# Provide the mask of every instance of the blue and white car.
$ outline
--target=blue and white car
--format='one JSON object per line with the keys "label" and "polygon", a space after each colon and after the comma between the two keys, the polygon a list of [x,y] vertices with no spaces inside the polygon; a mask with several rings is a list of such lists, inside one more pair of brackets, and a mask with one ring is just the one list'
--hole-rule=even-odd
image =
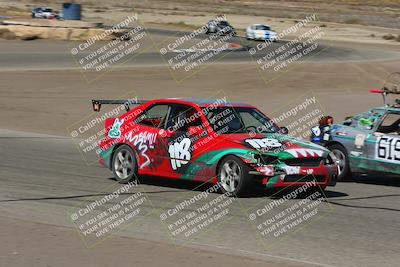
{"label": "blue and white car", "polygon": [[270,26],[262,24],[254,24],[246,28],[246,36],[248,40],[256,40],[273,41],[277,41],[277,33],[272,30]]}

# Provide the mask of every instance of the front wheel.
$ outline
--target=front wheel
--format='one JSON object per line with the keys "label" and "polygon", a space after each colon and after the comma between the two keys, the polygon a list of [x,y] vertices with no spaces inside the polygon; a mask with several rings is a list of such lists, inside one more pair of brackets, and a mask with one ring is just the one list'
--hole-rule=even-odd
{"label": "front wheel", "polygon": [[341,181],[345,180],[349,175],[350,177],[350,170],[348,154],[345,148],[339,144],[335,144],[331,146],[330,145],[329,149],[333,154],[336,157],[337,163],[339,166],[340,173],[337,178],[337,181]]}
{"label": "front wheel", "polygon": [[137,163],[135,155],[132,149],[127,145],[119,146],[113,155],[112,164],[112,169],[115,179],[121,183],[127,183],[133,181],[137,179]]}
{"label": "front wheel", "polygon": [[235,196],[242,196],[246,195],[250,191],[252,183],[251,178],[248,167],[242,160],[235,156],[226,156],[222,161],[220,165],[218,170],[218,174],[217,178],[221,186],[221,191],[224,193],[229,193]]}

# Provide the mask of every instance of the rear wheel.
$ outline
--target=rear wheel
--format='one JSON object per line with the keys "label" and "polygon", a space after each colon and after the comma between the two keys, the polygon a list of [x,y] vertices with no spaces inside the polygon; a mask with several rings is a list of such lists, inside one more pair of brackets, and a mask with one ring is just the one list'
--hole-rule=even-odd
{"label": "rear wheel", "polygon": [[135,155],[132,149],[127,145],[119,146],[113,155],[112,164],[112,169],[115,179],[121,183],[127,183],[136,180],[137,176],[137,163]]}
{"label": "rear wheel", "polygon": [[251,176],[249,175],[249,171],[248,167],[242,160],[235,156],[226,156],[222,161],[219,167],[218,174],[218,181],[221,186],[221,191],[224,193],[229,193],[235,196],[243,196],[249,193],[252,185]]}
{"label": "rear wheel", "polygon": [[342,146],[338,144],[334,144],[328,148],[335,155],[337,162],[339,166],[340,174],[339,174],[337,179],[338,181],[342,181],[349,177],[350,175],[350,170],[348,154],[345,148]]}

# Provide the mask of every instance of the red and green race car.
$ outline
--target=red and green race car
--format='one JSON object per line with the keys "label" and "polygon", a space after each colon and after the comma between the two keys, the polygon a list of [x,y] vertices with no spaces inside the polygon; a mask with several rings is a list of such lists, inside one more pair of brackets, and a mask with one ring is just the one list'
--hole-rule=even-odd
{"label": "red and green race car", "polygon": [[99,111],[102,104],[124,104],[128,111],[117,118],[109,118],[105,120],[105,137],[100,143],[99,162],[111,170],[118,181],[124,184],[144,175],[159,176],[171,179],[181,179],[219,184],[222,192],[240,196],[248,194],[255,183],[267,188],[280,187],[299,187],[311,182],[316,187],[324,189],[329,185],[335,185],[338,172],[338,167],[333,155],[326,149],[318,145],[289,136],[285,127],[279,127],[258,109],[248,104],[229,102],[224,99],[209,100],[197,99],[180,99],[176,98],[145,101],[129,100],[92,100],[94,110]]}

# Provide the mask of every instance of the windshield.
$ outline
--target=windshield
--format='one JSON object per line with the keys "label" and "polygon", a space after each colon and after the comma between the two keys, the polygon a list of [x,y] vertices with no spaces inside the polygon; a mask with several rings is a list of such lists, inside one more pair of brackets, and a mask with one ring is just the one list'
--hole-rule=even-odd
{"label": "windshield", "polygon": [[230,24],[226,21],[220,21],[219,24],[221,26],[230,26]]}
{"label": "windshield", "polygon": [[385,110],[379,109],[372,109],[372,110],[360,114],[353,117],[350,126],[357,128],[361,130],[370,130],[374,128],[378,123],[383,115],[385,114]]}
{"label": "windshield", "polygon": [[210,110],[204,107],[203,111],[207,119],[214,131],[220,134],[243,133],[248,133],[252,132],[261,133],[274,133],[279,131],[279,127],[278,127],[267,117],[256,109],[254,108],[239,108],[225,107],[221,107]]}
{"label": "windshield", "polygon": [[255,29],[258,30],[271,30],[271,28],[267,26],[263,25],[259,25],[255,26]]}

